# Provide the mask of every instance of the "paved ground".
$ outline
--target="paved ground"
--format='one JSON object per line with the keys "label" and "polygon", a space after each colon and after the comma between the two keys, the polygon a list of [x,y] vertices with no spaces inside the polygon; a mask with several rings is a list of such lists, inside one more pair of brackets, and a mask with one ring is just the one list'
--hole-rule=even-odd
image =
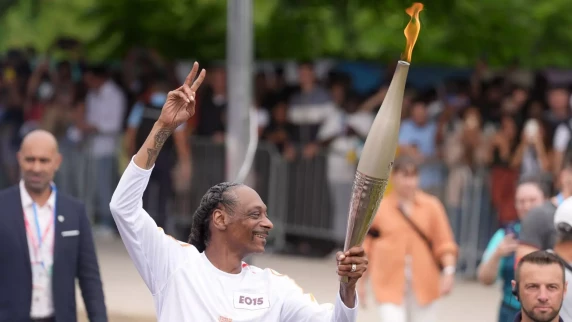
{"label": "paved ground", "polygon": [[[139,276],[120,241],[98,241],[97,243],[107,305],[110,313],[110,322],[138,322],[157,321],[154,317],[154,308],[151,295]],[[332,302],[338,287],[335,271],[335,263],[330,259],[311,259],[287,256],[261,255],[254,259],[254,265],[262,267],[271,267],[295,279],[300,286],[314,294],[319,302]],[[499,301],[499,291],[498,287],[485,288],[471,281],[459,280],[453,293],[439,303],[439,322],[451,322],[456,321],[481,322],[496,321],[496,314]],[[367,308],[360,310],[358,322],[379,321],[377,317],[370,298]],[[78,294],[78,306],[83,311],[83,302]],[[82,321],[87,321],[82,313]]]}

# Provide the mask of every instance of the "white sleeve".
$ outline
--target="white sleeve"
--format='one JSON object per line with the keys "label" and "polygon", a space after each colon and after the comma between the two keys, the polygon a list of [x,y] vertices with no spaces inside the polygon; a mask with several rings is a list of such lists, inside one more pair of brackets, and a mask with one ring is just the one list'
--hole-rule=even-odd
{"label": "white sleeve", "polygon": [[335,105],[331,102],[324,102],[326,103],[315,104],[291,105],[288,111],[288,118],[293,124],[298,125],[302,125],[315,124],[322,123],[330,114],[335,112]]}
{"label": "white sleeve", "polygon": [[186,125],[187,125],[186,123],[182,123],[182,124],[178,126],[175,130],[175,132],[178,132],[186,130]]}
{"label": "white sleeve", "polygon": [[317,136],[318,140],[327,140],[332,138],[338,135],[341,135],[343,130],[341,120],[342,115],[337,111],[335,111],[330,114],[320,126]]}
{"label": "white sleeve", "polygon": [[555,150],[559,152],[563,152],[566,150],[568,143],[570,139],[570,132],[565,124],[561,124],[556,129],[553,141],[553,146]]}
{"label": "white sleeve", "polygon": [[146,170],[139,167],[131,160],[120,180],[111,200],[110,208],[122,239],[130,256],[134,263],[136,268],[153,295],[160,292],[170,276],[180,265],[189,260],[190,255],[198,252],[194,246],[178,241],[166,234],[162,230],[142,207],[142,196],[147,186],[152,169]]}
{"label": "white sleeve", "polygon": [[281,314],[280,322],[353,322],[357,321],[357,314],[358,298],[356,293],[356,300],[353,308],[349,308],[344,304],[338,290],[335,305],[329,303],[325,304],[319,304],[311,294],[304,294],[302,289],[296,286],[296,290],[290,292],[285,299]]}

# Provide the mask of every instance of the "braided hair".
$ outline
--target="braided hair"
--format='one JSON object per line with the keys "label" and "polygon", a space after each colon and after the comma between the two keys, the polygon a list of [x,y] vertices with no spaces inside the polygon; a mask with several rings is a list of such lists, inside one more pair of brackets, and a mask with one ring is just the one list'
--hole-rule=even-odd
{"label": "braided hair", "polygon": [[238,200],[234,195],[228,193],[231,188],[242,185],[239,183],[235,183],[223,182],[211,187],[202,198],[199,206],[192,217],[191,232],[189,238],[189,243],[195,246],[199,252],[203,252],[205,250],[210,238],[210,223],[213,211],[222,206],[232,212]]}

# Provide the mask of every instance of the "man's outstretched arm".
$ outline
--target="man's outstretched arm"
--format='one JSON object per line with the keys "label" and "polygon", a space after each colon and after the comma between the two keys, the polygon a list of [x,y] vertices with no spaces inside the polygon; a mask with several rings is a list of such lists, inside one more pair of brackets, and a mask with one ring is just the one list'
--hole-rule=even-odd
{"label": "man's outstretched arm", "polygon": [[[144,209],[142,205],[142,198],[147,185],[156,159],[163,145],[177,126],[188,120],[194,113],[194,92],[189,88],[198,88],[204,77],[204,70],[191,87],[187,83],[176,90],[169,93],[167,101],[164,105],[160,116],[143,145],[126,168],[114,193],[110,205],[112,214],[124,243],[138,271],[153,294],[160,292],[168,279],[172,271],[177,268],[181,261],[185,258],[184,254],[190,252],[198,255],[198,251],[189,245],[178,241],[164,233]],[[194,79],[198,69],[196,62],[187,80]]]}

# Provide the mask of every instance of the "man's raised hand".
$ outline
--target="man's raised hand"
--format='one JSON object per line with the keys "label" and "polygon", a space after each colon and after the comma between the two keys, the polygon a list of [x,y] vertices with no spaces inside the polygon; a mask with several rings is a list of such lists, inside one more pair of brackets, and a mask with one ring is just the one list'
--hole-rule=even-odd
{"label": "man's raised hand", "polygon": [[199,63],[195,62],[183,85],[176,89],[168,93],[167,99],[162,109],[158,122],[163,126],[173,129],[184,123],[195,114],[195,96],[206,75],[206,72],[203,68],[195,80],[199,67]]}

